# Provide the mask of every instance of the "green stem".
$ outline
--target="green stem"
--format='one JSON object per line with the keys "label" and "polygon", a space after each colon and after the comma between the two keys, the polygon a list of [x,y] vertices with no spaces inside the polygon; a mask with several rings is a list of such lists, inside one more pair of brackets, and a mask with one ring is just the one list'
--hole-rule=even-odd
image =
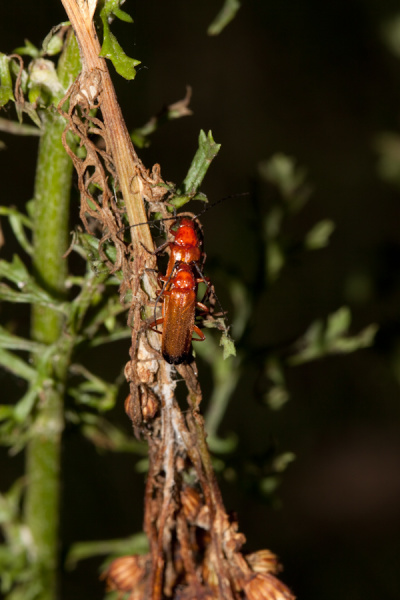
{"label": "green stem", "polygon": [[[58,536],[59,513],[61,437],[64,426],[63,405],[66,378],[70,356],[70,344],[65,344],[65,348],[52,357],[52,365],[48,366],[47,384],[42,391],[38,408],[26,454],[26,469],[28,485],[25,503],[25,517],[32,536],[33,554],[40,590],[40,600],[54,600],[57,596]],[[61,135],[66,123],[54,112],[48,111],[45,117],[44,132],[40,141],[35,183],[34,208],[33,267],[39,283],[57,298],[63,298],[65,294],[65,282],[67,274],[67,263],[63,256],[67,250],[72,164],[62,145]],[[54,344],[61,337],[63,330],[63,316],[47,308],[33,306],[32,311],[32,339],[45,344]],[[75,38],[70,35],[59,62],[58,71],[59,78],[64,87],[68,86],[70,79],[76,77],[80,68],[79,55]]]}

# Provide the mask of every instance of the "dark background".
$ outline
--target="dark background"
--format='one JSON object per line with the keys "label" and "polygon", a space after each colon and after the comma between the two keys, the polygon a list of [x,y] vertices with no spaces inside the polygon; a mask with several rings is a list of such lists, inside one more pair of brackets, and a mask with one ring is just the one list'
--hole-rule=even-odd
{"label": "dark background", "polygon": [[[394,600],[399,598],[400,526],[399,316],[400,312],[400,197],[395,188],[379,179],[374,141],[381,131],[399,131],[400,65],[381,40],[381,25],[400,10],[397,2],[382,0],[247,0],[228,29],[214,39],[205,34],[221,3],[205,0],[198,2],[128,1],[124,8],[136,19],[133,26],[115,23],[113,29],[127,54],[142,61],[135,83],[114,79],[129,129],[141,125],[164,104],[183,98],[186,84],[193,86],[192,116],[167,125],[155,135],[151,147],[139,153],[147,167],[159,161],[165,180],[181,182],[196,148],[199,129],[210,130],[222,147],[206,178],[204,190],[212,200],[255,188],[258,163],[279,151],[290,155],[307,168],[314,190],[310,203],[294,224],[292,233],[299,238],[319,219],[331,218],[337,226],[329,248],[305,256],[286,271],[258,307],[253,344],[268,345],[299,336],[314,319],[325,316],[345,304],[352,307],[354,333],[372,322],[380,323],[375,347],[347,356],[334,357],[293,369],[287,374],[291,400],[279,413],[270,413],[253,391],[257,370],[248,368],[224,420],[222,432],[236,431],[245,455],[262,453],[273,440],[279,451],[291,450],[298,456],[285,475],[273,508],[239,486],[222,483],[226,506],[236,511],[250,551],[268,547],[279,555],[285,569],[282,577],[301,600]],[[123,537],[141,529],[143,478],[134,471],[134,456],[101,455],[71,431],[65,443],[64,508],[63,526],[65,542]],[[203,217],[209,265],[234,266],[249,286],[254,277],[253,206],[251,199],[235,198],[218,205]],[[10,52],[27,37],[38,46],[51,27],[66,18],[60,2],[43,1],[3,3],[0,14],[1,52]],[[8,148],[0,154],[2,203],[21,205],[32,196],[36,140],[1,135]],[[102,584],[97,584],[98,561],[87,561],[64,579],[64,599],[102,598]],[[23,466],[22,456],[10,458],[3,449],[0,456],[1,490],[5,491]],[[107,369],[112,379],[127,359],[127,343],[118,348],[116,365],[106,356],[95,357],[103,374]],[[268,211],[268,194],[260,200],[262,211]],[[121,403],[114,417],[125,422]]]}

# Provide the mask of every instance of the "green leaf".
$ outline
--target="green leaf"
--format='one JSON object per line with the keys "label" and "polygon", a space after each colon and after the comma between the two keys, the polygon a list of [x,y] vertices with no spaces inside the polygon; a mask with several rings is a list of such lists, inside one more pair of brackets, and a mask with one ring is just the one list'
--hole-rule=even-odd
{"label": "green leaf", "polygon": [[27,39],[24,40],[25,46],[20,47],[16,48],[13,52],[16,54],[29,56],[33,58],[36,58],[40,56],[40,50],[33,44]]}
{"label": "green leaf", "polygon": [[0,524],[15,522],[19,515],[21,498],[23,490],[27,482],[22,478],[18,478],[13,484],[7,493],[0,494]]}
{"label": "green leaf", "polygon": [[225,0],[225,1],[220,11],[208,28],[207,32],[209,36],[210,35],[218,35],[234,18],[241,5],[240,0]]}
{"label": "green leaf", "polygon": [[[186,202],[193,198],[205,200],[205,196],[197,198],[196,194],[201,184],[212,161],[218,153],[221,147],[220,144],[215,143],[210,130],[207,135],[201,129],[199,136],[198,145],[198,149],[194,157],[184,181],[178,189],[177,195],[184,197]],[[178,200],[174,198],[171,203],[177,206]]]}
{"label": "green leaf", "polygon": [[133,453],[142,456],[147,456],[148,452],[146,444],[133,438],[131,435],[126,434],[118,428],[113,425],[105,418],[95,414],[87,412],[78,412],[80,413],[69,414],[69,421],[80,424],[82,434],[98,448],[104,450],[115,452]]}
{"label": "green leaf", "polygon": [[310,192],[309,188],[305,186],[306,176],[306,170],[297,166],[293,158],[286,155],[277,153],[269,159],[258,164],[259,173],[262,178],[278,188],[279,191],[286,203],[287,208],[293,213],[298,212],[309,198]]}
{"label": "green leaf", "polygon": [[0,260],[0,278],[5,278],[12,282],[18,289],[18,291],[3,283],[0,284],[0,300],[12,302],[38,304],[57,310],[65,314],[67,307],[64,303],[60,303],[52,297],[44,290],[36,284],[35,280],[30,276],[25,266],[19,257],[14,255],[12,263],[4,260]]}
{"label": "green leaf", "polygon": [[277,411],[280,410],[289,399],[289,393],[286,386],[284,370],[281,361],[273,355],[270,355],[267,360],[264,367],[264,374],[268,382],[271,386],[265,395],[264,400],[271,410]]}
{"label": "green leaf", "polygon": [[128,80],[134,79],[136,75],[135,67],[141,62],[127,56],[122,49],[116,38],[111,32],[109,26],[109,20],[112,14],[126,22],[133,22],[130,16],[119,8],[120,0],[107,0],[100,14],[103,24],[103,41],[100,56],[107,58],[112,62],[118,74]]}
{"label": "green leaf", "polygon": [[[32,222],[30,218],[17,210],[13,207],[0,206],[0,216],[4,215],[8,217],[10,224],[15,236],[23,249],[29,254],[31,255],[33,251],[32,246],[26,235],[25,231],[25,227],[32,229]],[[34,131],[37,131],[36,127]]]}
{"label": "green leaf", "polygon": [[38,397],[39,389],[40,386],[35,385],[29,389],[19,401],[16,405],[14,411],[14,417],[17,423],[24,423],[31,412],[33,408]]}
{"label": "green leaf", "polygon": [[120,556],[136,554],[144,554],[148,552],[149,548],[148,542],[146,534],[141,532],[127,538],[101,541],[87,542],[79,542],[74,544],[69,551],[67,556],[65,565],[68,570],[73,569],[79,561],[96,556],[103,555],[109,555]]}
{"label": "green leaf", "polygon": [[10,71],[9,64],[10,59],[4,54],[0,53],[0,107],[5,106],[10,100],[15,102],[15,100],[13,92],[12,79]]}
{"label": "green leaf", "polygon": [[325,324],[320,320],[315,321],[296,344],[299,349],[289,360],[289,364],[296,365],[313,360],[318,359],[330,354],[339,354],[348,353],[368,347],[373,343],[378,327],[373,323],[354,336],[349,335],[348,332],[351,322],[351,313],[347,307],[342,307],[337,311],[329,315]]}
{"label": "green leaf", "polygon": [[238,436],[233,432],[231,432],[223,438],[219,437],[215,435],[211,435],[207,437],[207,442],[210,449],[212,453],[225,454],[230,454],[237,448],[238,442]]}
{"label": "green leaf", "polygon": [[0,365],[15,375],[24,379],[28,381],[33,381],[36,376],[36,371],[28,364],[22,359],[18,356],[13,353],[6,350],[0,348]]}
{"label": "green leaf", "polygon": [[[113,10],[113,14],[121,20],[128,23],[132,23],[134,22],[131,16],[127,13],[119,8],[114,8]],[[116,5],[119,2],[115,2]]]}
{"label": "green leaf", "polygon": [[289,394],[287,389],[284,385],[278,384],[272,386],[265,395],[264,400],[271,410],[276,411],[280,410],[289,400]]}
{"label": "green leaf", "polygon": [[68,390],[70,395],[75,398],[77,403],[95,408],[97,411],[104,412],[112,409],[115,405],[118,389],[116,385],[106,382],[89,371],[81,365],[71,365],[70,372],[75,375],[83,376],[85,380],[75,387]]}
{"label": "green leaf", "polygon": [[223,347],[223,359],[225,360],[231,356],[236,356],[236,350],[234,342],[230,337],[227,332],[224,332],[221,337],[219,345]]}
{"label": "green leaf", "polygon": [[0,347],[9,349],[13,350],[17,350],[33,352],[43,352],[44,348],[43,344],[26,339],[22,338],[10,333],[4,328],[0,324]]}
{"label": "green leaf", "polygon": [[343,336],[347,333],[351,323],[351,313],[349,307],[342,307],[336,311],[328,316],[326,329],[325,334],[325,340],[329,342]]}
{"label": "green leaf", "polygon": [[43,41],[42,46],[42,53],[49,56],[53,56],[61,52],[63,48],[63,36],[59,35],[60,30],[69,25],[69,21],[65,21],[52,28]]}
{"label": "green leaf", "polygon": [[326,219],[317,223],[307,234],[305,238],[305,245],[307,249],[314,250],[319,249],[325,247],[329,244],[329,239],[335,228],[335,225],[333,221]]}
{"label": "green leaf", "polygon": [[284,472],[291,463],[296,460],[296,455],[292,452],[284,452],[274,458],[272,465],[273,470],[278,473]]}
{"label": "green leaf", "polygon": [[192,111],[189,109],[189,105],[191,96],[191,88],[187,86],[186,94],[184,98],[172,104],[165,106],[144,125],[132,131],[130,135],[135,147],[143,148],[150,146],[150,136],[162,125],[172,120],[187,116],[192,115]]}
{"label": "green leaf", "polygon": [[277,279],[285,264],[285,256],[281,248],[280,244],[273,240],[266,243],[266,261],[265,261],[268,279],[271,283]]}

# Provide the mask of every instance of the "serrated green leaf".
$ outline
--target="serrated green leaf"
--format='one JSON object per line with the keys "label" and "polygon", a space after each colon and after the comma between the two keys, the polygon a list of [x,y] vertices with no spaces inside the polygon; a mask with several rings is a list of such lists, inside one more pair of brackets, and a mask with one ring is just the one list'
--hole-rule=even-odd
{"label": "serrated green leaf", "polygon": [[135,67],[140,64],[140,61],[127,56],[118,42],[115,36],[109,30],[106,34],[106,27],[104,31],[105,33],[103,43],[100,55],[101,57],[108,58],[112,62],[114,67],[118,74],[128,80],[133,80],[136,75],[136,71]]}
{"label": "serrated green leaf", "polygon": [[103,41],[100,56],[107,58],[113,63],[115,69],[121,76],[128,80],[132,80],[136,75],[135,67],[140,64],[140,61],[131,58],[126,55],[122,49],[116,38],[111,32],[109,26],[109,17],[113,14],[125,22],[133,22],[130,16],[119,8],[120,0],[107,0],[100,13],[103,24]]}
{"label": "serrated green leaf", "polygon": [[184,181],[178,189],[178,195],[186,196],[190,199],[195,195],[199,188],[212,161],[218,153],[221,147],[220,144],[215,143],[211,131],[206,135],[202,129],[199,134],[198,145],[198,149],[194,157]]}
{"label": "serrated green leaf", "polygon": [[220,11],[208,28],[207,32],[209,36],[210,35],[218,35],[234,18],[241,5],[240,0],[225,0],[225,1]]}
{"label": "serrated green leaf", "polygon": [[12,81],[9,64],[10,59],[4,54],[0,52],[0,107],[4,106],[10,101],[15,101],[13,90]]}

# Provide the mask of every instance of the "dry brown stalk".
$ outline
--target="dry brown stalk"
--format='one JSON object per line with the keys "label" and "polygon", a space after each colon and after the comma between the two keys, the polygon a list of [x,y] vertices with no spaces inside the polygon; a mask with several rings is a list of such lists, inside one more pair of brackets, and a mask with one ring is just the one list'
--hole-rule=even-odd
{"label": "dry brown stalk", "polygon": [[[105,574],[110,589],[118,590],[121,598],[128,592],[130,600],[161,600],[168,597],[177,600],[210,599],[293,600],[292,593],[274,576],[278,566],[274,555],[265,550],[259,558],[254,554],[247,559],[240,551],[245,539],[225,510],[212,466],[207,445],[203,419],[199,413],[201,394],[195,363],[174,368],[163,360],[160,354],[158,336],[146,328],[139,317],[142,308],[147,307],[154,296],[156,281],[144,268],[156,268],[156,258],[142,247],[153,248],[153,243],[147,226],[133,228],[132,245],[127,246],[120,232],[123,227],[122,211],[126,210],[130,225],[147,221],[143,198],[165,212],[162,200],[166,190],[156,185],[162,182],[158,165],[149,173],[143,166],[134,150],[121,113],[105,60],[99,57],[100,47],[93,23],[96,0],[62,0],[78,40],[82,62],[82,74],[72,85],[60,106],[68,108],[64,114],[68,124],[64,137],[64,144],[73,161],[78,174],[82,201],[81,210],[82,220],[88,229],[90,216],[101,224],[104,239],[112,239],[117,249],[117,259],[112,269],[122,269],[124,280],[121,290],[122,297],[129,287],[132,291],[132,307],[131,311],[132,335],[131,359],[124,370],[131,389],[125,405],[136,434],[146,438],[149,446],[149,471],[146,484],[144,526],[149,542],[149,555],[123,557],[114,561]],[[186,381],[190,411],[184,416],[175,398],[176,372]],[[68,145],[67,135],[68,130],[77,135],[86,149],[86,158],[79,158]],[[110,175],[122,193],[124,205],[119,204],[110,188]],[[98,109],[94,117],[91,109]]]}

